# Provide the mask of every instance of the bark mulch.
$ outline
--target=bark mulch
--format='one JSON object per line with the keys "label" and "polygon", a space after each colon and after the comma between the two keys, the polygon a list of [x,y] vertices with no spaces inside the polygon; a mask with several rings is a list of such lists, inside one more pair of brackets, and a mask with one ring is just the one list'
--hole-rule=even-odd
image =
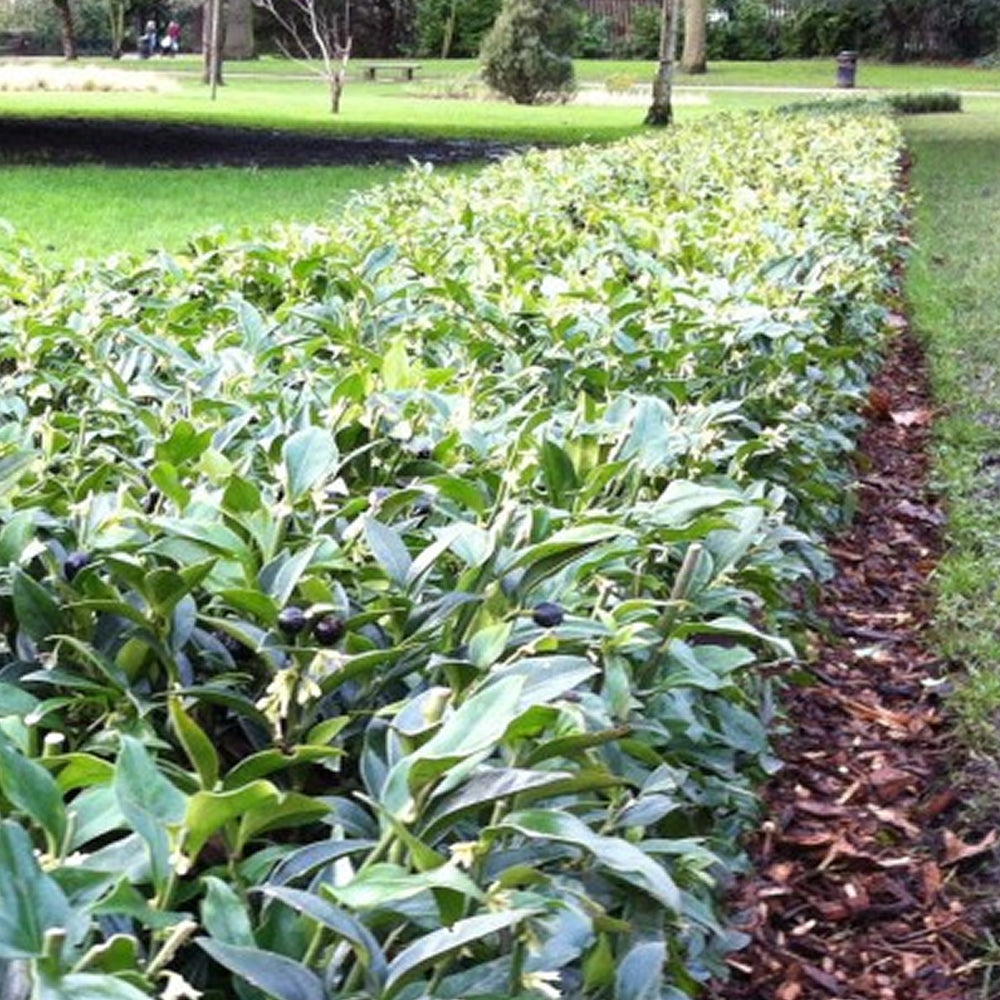
{"label": "bark mulch", "polygon": [[930,397],[921,356],[899,317],[900,333],[891,356],[870,392],[869,427],[863,439],[858,513],[853,529],[833,546],[837,576],[824,590],[820,611],[828,629],[809,668],[814,684],[787,689],[784,702],[790,730],[778,750],[786,766],[764,792],[768,816],[751,850],[756,874],[737,887],[732,904],[752,942],[731,958],[731,981],[714,987],[714,1000],[819,1000],[837,996],[854,1000],[960,1000],[972,989],[964,950],[974,936],[964,904],[949,889],[955,872],[990,850],[996,833],[977,843],[963,841],[946,826],[957,793],[949,782],[950,762],[938,684],[941,669],[925,639],[929,606],[928,577],[940,552],[943,517],[927,487]]}
{"label": "bark mulch", "polygon": [[215,166],[272,167],[333,166],[418,161],[441,165],[500,158],[514,150],[511,146],[495,142],[472,140],[434,140],[400,137],[352,137],[274,129],[190,125],[138,120],[0,117],[0,162],[63,165],[75,163],[97,163],[109,166],[158,167],[208,167]]}

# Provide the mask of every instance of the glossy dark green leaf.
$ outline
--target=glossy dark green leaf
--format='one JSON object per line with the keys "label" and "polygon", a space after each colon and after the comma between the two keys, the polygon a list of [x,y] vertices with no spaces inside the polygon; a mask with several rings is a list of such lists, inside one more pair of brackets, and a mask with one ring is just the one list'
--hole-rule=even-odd
{"label": "glossy dark green leaf", "polygon": [[576,846],[592,855],[597,862],[615,876],[646,893],[672,912],[680,912],[681,898],[678,888],[666,870],[637,846],[619,838],[594,833],[582,820],[564,811],[536,809],[510,813],[501,820],[499,826],[517,831],[529,837],[555,841]]}
{"label": "glossy dark green leaf", "polygon": [[515,926],[534,914],[534,910],[516,909],[470,917],[456,922],[453,926],[434,931],[421,937],[417,942],[407,947],[390,963],[383,997],[388,1000],[426,969],[447,956],[461,950],[474,942],[491,936],[502,930]]}
{"label": "glossy dark green leaf", "polygon": [[260,889],[269,898],[281,902],[315,921],[349,942],[355,948],[368,972],[375,990],[380,992],[387,976],[387,963],[381,947],[372,932],[354,916],[325,899],[310,892],[291,888],[266,885]]}
{"label": "glossy dark green leaf", "polygon": [[15,569],[12,589],[14,609],[18,624],[25,634],[35,641],[40,642],[66,629],[57,603],[48,590],[23,571]]}
{"label": "glossy dark green leaf", "polygon": [[633,946],[619,963],[615,978],[615,1000],[661,1000],[661,991],[667,954],[666,945],[661,941],[647,941]]}
{"label": "glossy dark green leaf", "polygon": [[328,1000],[322,979],[304,965],[277,953],[228,944],[205,937],[199,937],[194,940],[211,958],[262,991],[273,1000]]}
{"label": "glossy dark green leaf", "polygon": [[185,850],[192,859],[196,858],[207,841],[226,824],[245,817],[257,815],[272,806],[278,807],[282,796],[275,786],[265,780],[257,780],[228,791],[199,790],[188,799],[184,819],[184,826],[186,831]]}
{"label": "glossy dark green leaf", "polygon": [[0,821],[0,951],[0,962],[43,955],[46,931],[57,929],[65,930],[70,940],[75,940],[87,926],[87,917],[81,912],[74,912],[62,891],[51,877],[41,870],[28,835],[13,820]]}
{"label": "glossy dark green leaf", "polygon": [[282,449],[286,485],[289,500],[294,503],[298,500],[332,470],[337,458],[337,448],[331,433],[323,428],[312,426],[294,433],[285,442]]}
{"label": "glossy dark green leaf", "polygon": [[13,806],[28,816],[45,831],[51,848],[57,851],[61,849],[66,832],[66,812],[64,807],[62,793],[56,781],[45,767],[23,755],[0,734],[0,789]]}
{"label": "glossy dark green leaf", "polygon": [[86,972],[74,972],[60,977],[52,979],[43,977],[39,982],[37,989],[37,1000],[148,1000],[148,994],[119,977],[109,974]]}
{"label": "glossy dark green leaf", "polygon": [[373,554],[390,579],[399,587],[405,587],[412,562],[410,555],[401,537],[395,530],[371,517],[364,519],[364,534]]}
{"label": "glossy dark green leaf", "polygon": [[170,873],[170,845],[166,830],[169,825],[179,826],[183,822],[187,799],[183,793],[164,777],[143,745],[135,738],[126,736],[121,739],[121,748],[116,765],[113,785],[119,808],[133,828],[147,843],[154,882],[159,889],[164,885]]}
{"label": "glossy dark green leaf", "polygon": [[196,770],[202,789],[213,789],[219,778],[219,758],[215,747],[208,735],[187,712],[182,705],[179,698],[171,697],[168,703],[169,715],[172,727],[189,760]]}
{"label": "glossy dark green leaf", "polygon": [[201,905],[202,924],[213,940],[226,944],[250,948],[256,947],[247,906],[228,883],[215,876],[204,876],[205,896]]}

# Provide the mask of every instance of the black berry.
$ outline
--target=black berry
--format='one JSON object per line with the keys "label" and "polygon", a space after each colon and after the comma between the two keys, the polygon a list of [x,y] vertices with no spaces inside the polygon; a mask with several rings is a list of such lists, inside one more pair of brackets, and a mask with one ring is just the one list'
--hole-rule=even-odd
{"label": "black berry", "polygon": [[541,627],[548,628],[554,627],[559,625],[563,622],[565,615],[564,609],[559,604],[552,602],[542,602],[535,606],[532,612],[532,617],[534,622]]}
{"label": "black berry", "polygon": [[333,646],[342,639],[346,632],[346,625],[342,618],[336,615],[327,615],[317,620],[313,627],[313,634],[318,644],[324,646]]}
{"label": "black berry", "polygon": [[91,556],[84,552],[72,552],[66,559],[63,565],[63,572],[64,576],[67,581],[72,581],[79,572],[91,562]]}
{"label": "black berry", "polygon": [[305,612],[297,606],[289,605],[280,612],[277,619],[278,628],[288,636],[294,636],[300,634],[306,629],[308,622]]}

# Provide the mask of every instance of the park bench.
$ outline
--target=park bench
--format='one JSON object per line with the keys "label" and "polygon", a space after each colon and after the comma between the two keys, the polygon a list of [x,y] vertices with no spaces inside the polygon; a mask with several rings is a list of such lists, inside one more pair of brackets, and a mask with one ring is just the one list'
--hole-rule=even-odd
{"label": "park bench", "polygon": [[375,81],[380,73],[385,74],[389,73],[394,74],[397,79],[410,81],[414,79],[416,71],[420,69],[420,63],[395,63],[371,63],[363,64],[363,79],[371,81]]}

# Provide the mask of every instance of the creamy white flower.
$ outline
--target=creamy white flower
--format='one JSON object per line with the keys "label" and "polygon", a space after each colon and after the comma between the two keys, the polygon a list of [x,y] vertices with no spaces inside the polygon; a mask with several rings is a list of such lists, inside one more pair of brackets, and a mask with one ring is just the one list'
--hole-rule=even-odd
{"label": "creamy white flower", "polygon": [[167,980],[166,985],[160,995],[160,1000],[198,1000],[204,993],[194,988],[178,973],[170,971],[164,971],[161,976]]}
{"label": "creamy white flower", "polygon": [[561,977],[558,971],[525,972],[521,978],[521,985],[526,990],[537,993],[549,1000],[558,1000],[562,995],[560,987]]}

